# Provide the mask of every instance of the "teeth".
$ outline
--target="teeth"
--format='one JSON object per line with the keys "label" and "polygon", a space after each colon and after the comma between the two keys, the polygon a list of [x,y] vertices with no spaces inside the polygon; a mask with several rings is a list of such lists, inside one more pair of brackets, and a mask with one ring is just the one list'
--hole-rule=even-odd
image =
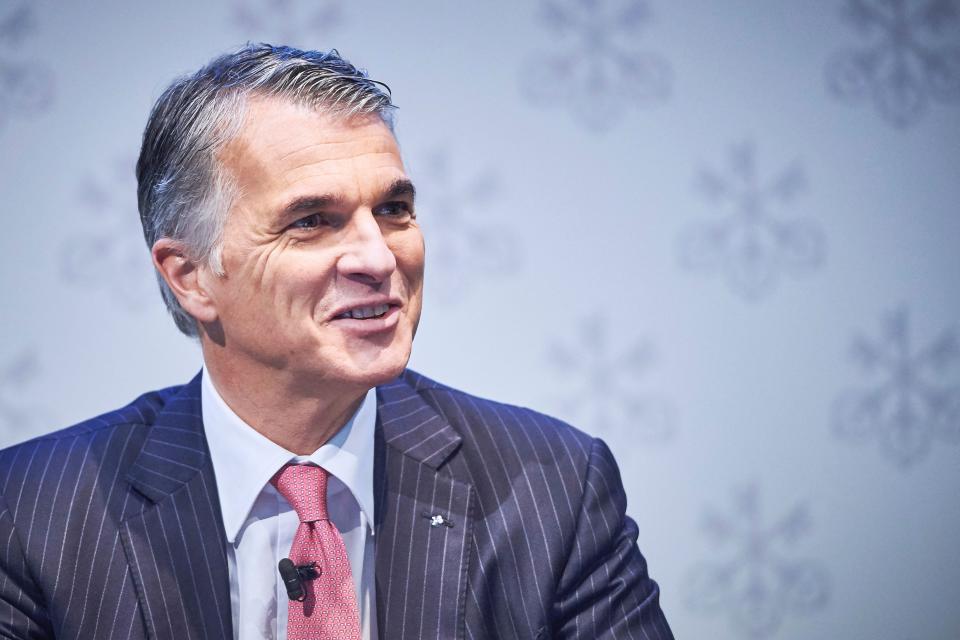
{"label": "teeth", "polygon": [[342,318],[365,319],[373,317],[378,317],[384,315],[389,309],[389,304],[383,304],[373,307],[363,307],[352,309],[338,316],[338,318]]}

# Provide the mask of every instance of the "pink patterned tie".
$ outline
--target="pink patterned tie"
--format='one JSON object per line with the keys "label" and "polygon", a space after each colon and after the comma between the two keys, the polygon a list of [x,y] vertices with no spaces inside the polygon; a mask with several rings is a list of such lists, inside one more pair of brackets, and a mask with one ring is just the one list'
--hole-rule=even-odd
{"label": "pink patterned tie", "polygon": [[326,493],[329,472],[317,466],[287,464],[270,481],[297,512],[300,522],[294,537],[289,557],[297,566],[316,562],[319,574],[314,580],[304,580],[305,600],[301,602],[290,600],[288,604],[287,639],[292,640],[360,640],[361,634],[354,584],[346,550],[340,533],[328,517]]}

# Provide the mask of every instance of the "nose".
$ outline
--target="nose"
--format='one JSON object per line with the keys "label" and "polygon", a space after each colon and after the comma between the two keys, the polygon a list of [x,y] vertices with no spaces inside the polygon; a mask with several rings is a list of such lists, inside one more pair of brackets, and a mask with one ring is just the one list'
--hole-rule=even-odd
{"label": "nose", "polygon": [[395,255],[387,244],[382,231],[373,214],[369,212],[365,215],[355,215],[350,236],[346,241],[346,246],[337,263],[338,270],[341,275],[354,280],[370,284],[376,284],[388,280],[397,267]]}

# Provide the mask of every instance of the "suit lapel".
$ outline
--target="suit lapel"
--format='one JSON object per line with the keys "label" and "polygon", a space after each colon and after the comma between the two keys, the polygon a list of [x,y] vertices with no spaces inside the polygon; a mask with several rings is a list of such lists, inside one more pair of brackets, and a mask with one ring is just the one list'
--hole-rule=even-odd
{"label": "suit lapel", "polygon": [[380,636],[389,639],[436,637],[459,638],[464,637],[464,607],[473,497],[471,485],[454,478],[445,464],[460,446],[461,438],[443,417],[435,411],[402,376],[390,384],[378,388],[378,414],[375,469],[376,523],[375,533],[377,617]]}
{"label": "suit lapel", "polygon": [[149,432],[144,446],[128,477],[133,488],[143,496],[142,508],[126,516],[121,525],[121,535],[149,638],[232,638],[229,580],[224,533],[216,486],[202,425],[200,398],[200,375],[168,400]]}
{"label": "suit lapel", "polygon": [[[473,492],[470,484],[454,478],[445,464],[456,453],[462,439],[403,377],[379,388],[374,473],[377,619],[380,636],[385,638],[464,637],[464,615],[469,543],[471,539]],[[132,486],[143,497],[141,509],[133,509],[121,524],[121,536],[150,638],[232,638],[229,579],[224,534],[214,475],[202,427],[199,376],[169,399],[151,429],[140,455],[128,475]]]}

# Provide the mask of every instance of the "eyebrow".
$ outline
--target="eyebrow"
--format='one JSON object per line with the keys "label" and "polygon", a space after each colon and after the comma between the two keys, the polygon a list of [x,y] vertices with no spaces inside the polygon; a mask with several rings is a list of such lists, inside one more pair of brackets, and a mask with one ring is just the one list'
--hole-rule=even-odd
{"label": "eyebrow", "polygon": [[318,210],[326,209],[339,206],[343,204],[343,199],[337,196],[331,195],[322,195],[318,196],[304,196],[296,198],[285,206],[282,210],[283,217],[289,217],[304,213],[312,213]]}
{"label": "eyebrow", "polygon": [[384,200],[403,197],[410,197],[411,200],[415,200],[416,190],[412,182],[406,178],[398,178],[387,189],[382,197]]}
{"label": "eyebrow", "polygon": [[[318,210],[341,207],[344,203],[344,198],[331,194],[312,196],[304,196],[296,198],[282,208],[282,216],[288,217],[303,213],[312,213]],[[378,200],[388,200],[397,198],[408,197],[412,200],[415,200],[416,190],[412,182],[405,178],[398,178],[384,191]]]}

